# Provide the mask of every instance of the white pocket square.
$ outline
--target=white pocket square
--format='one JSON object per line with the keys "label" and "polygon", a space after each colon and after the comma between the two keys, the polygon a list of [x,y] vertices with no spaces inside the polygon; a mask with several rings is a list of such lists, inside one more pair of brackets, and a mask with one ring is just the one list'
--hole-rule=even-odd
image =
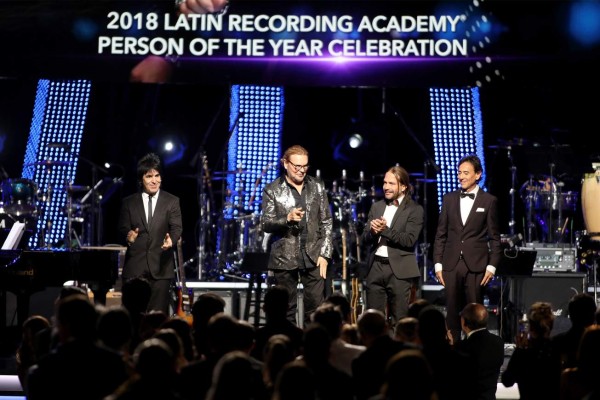
{"label": "white pocket square", "polygon": [[482,208],[480,207],[476,209],[476,212],[484,212],[485,211],[484,208]]}

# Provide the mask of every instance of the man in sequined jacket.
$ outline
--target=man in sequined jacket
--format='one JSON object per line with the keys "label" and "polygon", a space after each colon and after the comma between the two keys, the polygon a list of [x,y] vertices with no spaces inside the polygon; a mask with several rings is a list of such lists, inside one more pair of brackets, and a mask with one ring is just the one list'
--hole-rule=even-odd
{"label": "man in sequined jacket", "polygon": [[324,300],[327,267],[332,254],[332,219],[326,190],[322,180],[308,175],[308,151],[300,145],[294,145],[286,150],[281,162],[286,173],[265,186],[262,199],[262,225],[264,232],[269,234],[270,254],[268,269],[273,273],[276,284],[286,287],[290,295],[289,300],[288,319],[296,323],[297,301],[297,287],[299,279],[303,286],[304,325],[308,324],[311,315]]}

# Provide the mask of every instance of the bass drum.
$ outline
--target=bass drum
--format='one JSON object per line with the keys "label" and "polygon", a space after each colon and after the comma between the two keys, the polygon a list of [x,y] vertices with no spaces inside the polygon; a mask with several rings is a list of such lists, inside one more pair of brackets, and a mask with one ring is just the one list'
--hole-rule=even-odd
{"label": "bass drum", "polygon": [[600,240],[600,169],[594,173],[589,173],[585,174],[582,183],[581,197],[582,201],[582,208],[584,220],[587,232],[591,240],[597,241]]}
{"label": "bass drum", "polygon": [[5,180],[2,184],[2,201],[4,210],[7,214],[15,216],[30,216],[36,214],[37,210],[38,188],[36,183],[28,179],[11,179]]}

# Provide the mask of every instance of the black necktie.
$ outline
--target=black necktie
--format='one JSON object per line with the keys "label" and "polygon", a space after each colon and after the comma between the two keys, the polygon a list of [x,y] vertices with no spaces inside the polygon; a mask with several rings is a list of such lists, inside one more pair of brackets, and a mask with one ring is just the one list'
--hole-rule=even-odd
{"label": "black necktie", "polygon": [[474,200],[475,196],[475,193],[468,193],[464,191],[461,191],[460,196],[461,198],[468,197]]}
{"label": "black necktie", "polygon": [[151,225],[152,217],[152,196],[148,195],[148,208],[147,221],[149,227]]}

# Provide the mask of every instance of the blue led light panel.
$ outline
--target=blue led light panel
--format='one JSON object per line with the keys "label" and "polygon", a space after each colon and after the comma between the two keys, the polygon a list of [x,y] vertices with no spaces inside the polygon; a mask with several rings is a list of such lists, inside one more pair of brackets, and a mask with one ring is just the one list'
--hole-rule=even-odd
{"label": "blue led light panel", "polygon": [[38,84],[29,136],[23,166],[22,177],[36,183],[38,193],[36,214],[37,218],[35,234],[30,238],[29,247],[33,248],[41,246],[54,247],[65,239],[67,220],[64,210],[67,200],[66,186],[74,183],[75,176],[91,87],[91,82],[82,80],[68,81],[58,81],[40,80]]}
{"label": "blue led light panel", "polygon": [[228,174],[228,188],[232,193],[227,200],[228,204],[232,204],[232,209],[226,210],[232,218],[241,213],[258,215],[261,211],[262,192],[264,185],[277,177],[279,161],[281,157],[281,134],[283,121],[284,101],[284,91],[283,87],[246,85],[233,85],[231,89],[230,122],[230,130],[233,130],[229,143],[228,152],[228,169],[242,171],[238,174]]}
{"label": "blue led light panel", "polygon": [[437,175],[438,206],[441,210],[443,194],[458,189],[457,170],[459,160],[466,154],[476,154],[481,160],[484,171],[479,185],[485,190],[485,165],[483,141],[483,130],[478,88],[445,89],[431,88],[429,92],[430,98],[431,115],[435,162],[440,167],[440,171]]}

